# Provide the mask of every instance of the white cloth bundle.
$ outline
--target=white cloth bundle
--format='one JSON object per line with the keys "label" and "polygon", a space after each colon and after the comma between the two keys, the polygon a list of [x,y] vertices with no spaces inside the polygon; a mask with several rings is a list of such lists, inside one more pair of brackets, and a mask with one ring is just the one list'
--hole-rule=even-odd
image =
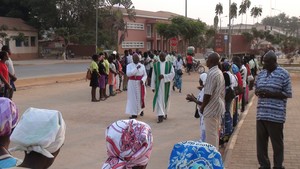
{"label": "white cloth bundle", "polygon": [[17,150],[29,152],[34,151],[43,155],[49,158],[55,157],[51,153],[55,152],[63,145],[65,138],[65,134],[66,126],[64,121],[60,112],[56,110],[50,110],[44,109],[30,108],[25,111],[18,124],[14,130],[10,138],[11,141],[17,145],[9,151],[17,151]]}

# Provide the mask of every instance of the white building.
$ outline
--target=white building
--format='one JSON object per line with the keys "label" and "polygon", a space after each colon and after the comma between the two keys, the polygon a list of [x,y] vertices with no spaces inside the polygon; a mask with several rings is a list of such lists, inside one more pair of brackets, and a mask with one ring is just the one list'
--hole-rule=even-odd
{"label": "white building", "polygon": [[[7,45],[10,47],[12,54],[10,57],[14,60],[20,60],[33,59],[38,57],[38,31],[34,28],[33,27],[26,24],[23,20],[18,18],[0,17],[0,31],[1,33],[5,33],[6,37],[0,37],[0,49],[3,45]],[[20,37],[20,34],[24,36],[23,38],[17,38],[15,37]]]}

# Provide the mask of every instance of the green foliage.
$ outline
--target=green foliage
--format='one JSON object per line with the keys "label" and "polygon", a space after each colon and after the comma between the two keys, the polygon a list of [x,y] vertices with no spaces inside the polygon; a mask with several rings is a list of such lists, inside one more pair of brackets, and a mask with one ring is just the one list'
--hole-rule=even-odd
{"label": "green foliage", "polygon": [[223,14],[223,6],[220,2],[216,5],[215,9],[215,13],[216,15],[220,15]]}
{"label": "green foliage", "polygon": [[237,4],[234,2],[233,2],[230,7],[230,11],[229,15],[230,19],[236,18],[237,16]]}
{"label": "green foliage", "polygon": [[251,33],[247,32],[242,32],[242,34],[246,40],[247,42],[251,42],[254,38],[254,37]]}

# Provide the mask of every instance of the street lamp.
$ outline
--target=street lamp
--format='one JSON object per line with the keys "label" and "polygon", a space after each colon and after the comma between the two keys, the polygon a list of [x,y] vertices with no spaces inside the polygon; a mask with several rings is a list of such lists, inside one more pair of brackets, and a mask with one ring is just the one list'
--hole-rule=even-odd
{"label": "street lamp", "polygon": [[275,8],[271,8],[271,10],[279,11],[280,13],[278,14],[282,13],[282,11],[278,9]]}
{"label": "street lamp", "polygon": [[220,27],[219,32],[221,32],[221,28],[222,18],[224,18],[228,17],[227,14],[226,16],[220,17]]}

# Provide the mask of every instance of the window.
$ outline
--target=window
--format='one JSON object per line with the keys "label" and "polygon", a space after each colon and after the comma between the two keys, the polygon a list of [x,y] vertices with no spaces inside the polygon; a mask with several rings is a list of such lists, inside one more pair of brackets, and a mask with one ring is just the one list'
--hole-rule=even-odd
{"label": "window", "polygon": [[151,46],[152,46],[151,42],[147,42],[147,50],[151,50]]}
{"label": "window", "polygon": [[147,24],[147,37],[152,37],[152,31],[151,33],[152,29],[151,31],[151,25],[149,24]]}
{"label": "window", "polygon": [[30,41],[31,46],[36,46],[36,37],[32,37],[31,36]]}
{"label": "window", "polygon": [[24,38],[24,46],[27,47],[29,46],[29,38],[30,37],[26,36]]}
{"label": "window", "polygon": [[22,45],[22,41],[19,39],[15,39],[15,46],[17,47],[21,47]]}
{"label": "window", "polygon": [[127,29],[143,30],[144,30],[144,24],[142,23],[138,23],[128,22],[127,25]]}
{"label": "window", "polygon": [[157,32],[156,31],[156,36],[157,38],[161,38],[160,34]]}
{"label": "window", "polygon": [[144,48],[144,42],[142,41],[123,41],[122,44],[122,48]]}

